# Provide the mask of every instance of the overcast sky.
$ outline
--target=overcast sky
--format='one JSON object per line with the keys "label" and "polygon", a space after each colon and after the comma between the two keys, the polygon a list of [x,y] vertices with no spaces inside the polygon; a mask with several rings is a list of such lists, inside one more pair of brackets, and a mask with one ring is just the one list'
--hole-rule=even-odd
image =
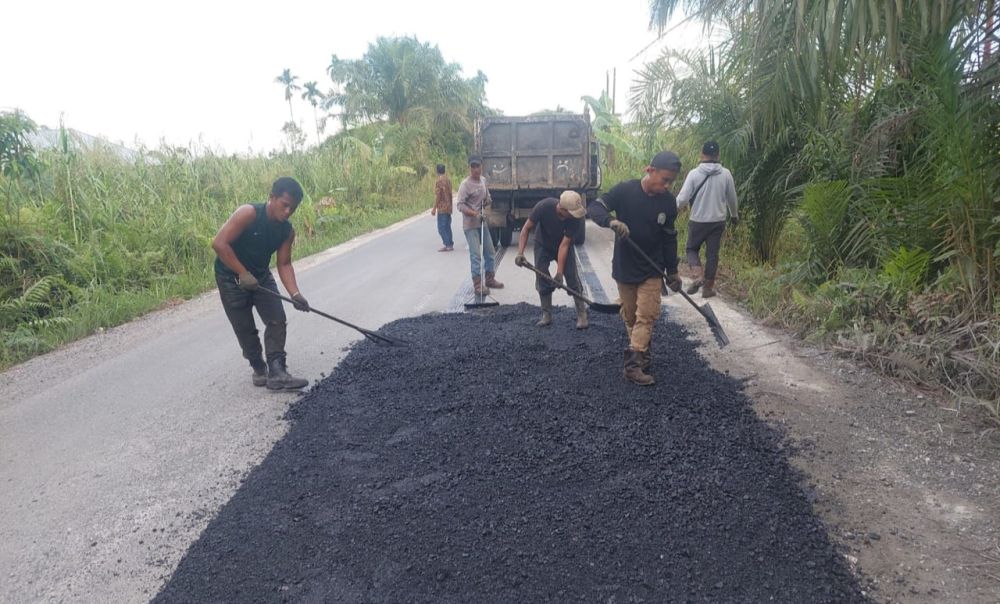
{"label": "overcast sky", "polygon": [[[491,3],[446,1],[425,3],[354,0],[349,2],[173,0],[169,2],[101,0],[65,1],[36,0],[6,2],[0,48],[0,110],[20,108],[40,125],[57,127],[61,113],[67,126],[131,146],[138,140],[154,148],[162,139],[172,145],[200,145],[227,152],[265,151],[282,145],[281,125],[288,119],[288,107],[275,77],[286,67],[302,81],[317,80],[324,91],[332,85],[325,71],[332,54],[349,59],[360,58],[376,36],[416,35],[421,41],[438,45],[446,61],[459,63],[468,77],[481,70],[488,76],[488,103],[511,116],[559,106],[582,112],[581,95],[598,95],[604,86],[606,71],[618,67],[618,111],[624,109],[633,70],[657,56],[662,45],[658,43],[636,60],[629,60],[657,37],[648,28],[648,0],[623,0],[591,6],[580,1],[519,0]],[[673,46],[695,45],[699,29],[685,27],[668,37]],[[308,134],[314,131],[310,106],[296,98],[296,117]]]}

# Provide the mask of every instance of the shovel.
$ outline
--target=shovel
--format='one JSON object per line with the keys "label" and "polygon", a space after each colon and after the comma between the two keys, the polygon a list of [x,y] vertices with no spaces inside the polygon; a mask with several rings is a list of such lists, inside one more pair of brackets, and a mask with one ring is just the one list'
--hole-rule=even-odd
{"label": "shovel", "polygon": [[526,260],[521,266],[530,270],[552,285],[564,290],[574,297],[588,304],[589,307],[596,312],[607,314],[618,314],[621,308],[620,304],[611,304],[594,302],[567,286],[556,281],[552,277],[538,269]]}
{"label": "shovel", "polygon": [[[311,307],[310,306],[309,311],[353,329],[361,333],[368,339],[378,345],[385,346],[401,346],[407,344],[406,342],[388,337],[355,325]],[[262,286],[258,286],[258,289],[287,302],[295,304],[294,300]]]}
{"label": "shovel", "polygon": [[[729,339],[709,304],[705,303],[704,305],[700,306],[682,289],[677,291],[706,319],[717,342],[721,349],[730,343]],[[660,267],[631,239],[627,237],[623,239],[628,242],[635,251],[659,272],[663,275],[664,283],[666,278],[666,271]]]}

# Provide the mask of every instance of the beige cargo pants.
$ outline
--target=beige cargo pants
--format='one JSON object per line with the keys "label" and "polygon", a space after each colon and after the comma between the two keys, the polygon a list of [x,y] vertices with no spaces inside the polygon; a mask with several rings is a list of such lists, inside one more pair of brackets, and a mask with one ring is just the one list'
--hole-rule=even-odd
{"label": "beige cargo pants", "polygon": [[653,326],[658,319],[661,311],[661,287],[662,279],[658,277],[652,277],[641,283],[635,284],[617,283],[621,304],[620,313],[624,321],[630,341],[630,348],[638,352],[646,352],[650,344]]}

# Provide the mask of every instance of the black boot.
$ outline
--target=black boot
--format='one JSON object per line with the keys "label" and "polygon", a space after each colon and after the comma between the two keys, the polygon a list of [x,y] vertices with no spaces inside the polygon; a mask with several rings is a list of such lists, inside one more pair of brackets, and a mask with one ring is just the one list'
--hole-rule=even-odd
{"label": "black boot", "polygon": [[280,358],[268,363],[268,372],[266,384],[267,388],[273,390],[290,390],[303,388],[308,385],[308,380],[301,378],[294,377],[287,372],[285,358]]}
{"label": "black boot", "polygon": [[547,294],[540,294],[540,301],[542,313],[541,317],[535,325],[538,327],[542,327],[550,325],[552,320],[552,294],[551,292]]}
{"label": "black boot", "polygon": [[646,374],[641,366],[642,353],[629,348],[624,351],[624,378],[628,381],[638,385],[645,386],[651,385],[655,383],[653,376]]}
{"label": "black boot", "polygon": [[586,303],[578,299],[574,299],[577,318],[576,329],[586,329],[589,327],[588,312],[588,307]]}
{"label": "black boot", "polygon": [[252,370],[253,368],[252,381],[253,385],[260,387],[267,385],[267,378],[268,369],[266,363],[262,360],[258,360],[251,362]]}

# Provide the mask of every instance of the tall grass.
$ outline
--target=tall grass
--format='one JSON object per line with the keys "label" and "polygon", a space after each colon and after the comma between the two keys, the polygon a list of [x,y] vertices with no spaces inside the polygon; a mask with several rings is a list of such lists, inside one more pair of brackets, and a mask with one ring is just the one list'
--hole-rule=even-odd
{"label": "tall grass", "polygon": [[0,174],[0,282],[0,366],[7,366],[104,327],[120,324],[169,300],[193,296],[213,286],[211,238],[238,204],[265,200],[273,179],[287,174],[300,180],[307,195],[293,219],[297,231],[296,258],[407,217],[430,205],[430,183],[412,168],[392,166],[387,152],[345,139],[310,152],[251,157],[230,156],[181,148],[167,148],[146,152],[131,163],[106,150],[79,152],[70,144],[38,156],[39,169],[31,174]]}

